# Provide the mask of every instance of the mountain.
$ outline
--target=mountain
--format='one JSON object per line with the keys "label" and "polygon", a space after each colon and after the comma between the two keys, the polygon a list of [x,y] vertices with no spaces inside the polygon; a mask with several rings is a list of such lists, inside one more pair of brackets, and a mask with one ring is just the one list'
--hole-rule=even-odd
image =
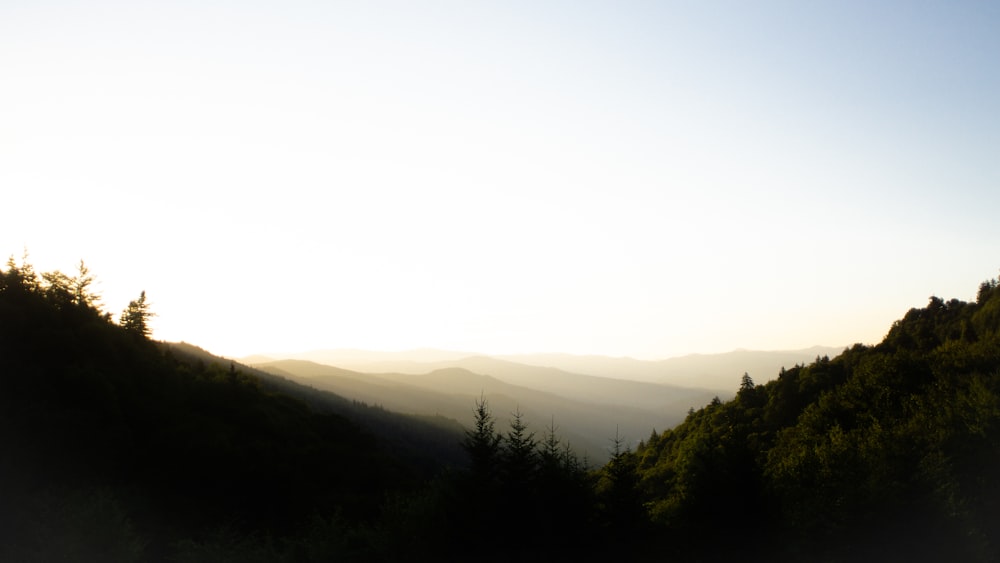
{"label": "mountain", "polygon": [[[684,418],[689,410],[708,404],[714,396],[733,397],[740,381],[736,375],[723,391],[584,374],[485,356],[458,357],[459,353],[436,351],[419,355],[424,359],[435,356],[451,358],[437,361],[413,361],[403,352],[317,351],[303,356],[348,363],[365,372],[301,360],[281,360],[255,364],[260,369],[357,400],[400,412],[448,417],[471,425],[474,401],[481,396],[487,399],[503,421],[514,409],[521,409],[530,428],[538,432],[554,423],[579,452],[600,463],[606,462],[614,436],[624,437],[626,444],[636,444],[655,430],[669,428]],[[827,349],[814,348],[796,353],[768,352],[740,352],[708,356],[691,356],[670,360],[675,378],[684,381],[684,374],[700,373],[703,380],[723,382],[719,374],[736,365],[749,366],[776,365],[774,377],[781,368],[781,358],[799,358],[806,354],[819,354]],[[574,363],[596,371],[620,373],[627,371],[647,376],[659,373],[661,363],[611,358],[562,356],[522,356],[525,361]]]}
{"label": "mountain", "polygon": [[739,384],[742,375],[746,373],[761,383],[769,381],[777,377],[782,368],[790,368],[796,365],[804,365],[822,357],[832,357],[841,353],[846,347],[835,347],[815,346],[810,348],[788,351],[762,351],[740,350],[719,354],[693,354],[656,362],[664,373],[657,381],[679,385],[722,387],[732,389]]}
{"label": "mountain", "polygon": [[[450,361],[473,355],[472,353],[426,348],[412,350],[387,352],[356,349],[313,350],[292,354],[263,354],[262,356],[271,359],[299,359],[321,364],[333,365],[350,369],[356,369],[361,366],[385,362],[414,362],[421,363]],[[251,363],[256,363],[252,357],[245,360]]]}
{"label": "mountain", "polygon": [[711,391],[706,389],[693,389],[663,384],[648,383],[619,378],[606,377],[570,372],[562,369],[541,366],[482,356],[473,356],[456,361],[450,364],[480,373],[490,373],[507,382],[556,394],[576,400],[651,409],[667,413],[681,414],[691,407],[706,404],[711,398]]}
{"label": "mountain", "polygon": [[[417,413],[407,409],[385,409],[379,392],[369,394],[359,393],[338,394],[309,384],[296,382],[298,375],[278,369],[260,369],[218,357],[190,343],[161,343],[170,354],[221,368],[236,367],[240,372],[257,378],[265,387],[303,402],[315,411],[345,416],[380,440],[397,455],[416,467],[434,471],[442,465],[459,466],[466,462],[465,453],[458,447],[466,429],[453,418],[441,416],[436,411]],[[289,361],[300,366],[317,366],[323,374],[329,374],[329,367],[307,362]],[[358,379],[365,375],[333,368],[339,373],[352,374]]]}
{"label": "mountain", "polygon": [[[593,355],[549,354],[526,354],[491,356],[436,350],[405,352],[380,352],[353,350],[323,350],[292,354],[274,354],[242,359],[249,364],[262,363],[272,359],[301,359],[367,373],[391,372],[416,374],[446,367],[464,367],[474,372],[489,373],[509,382],[531,386],[539,382],[568,381],[554,370],[547,373],[538,371],[527,377],[527,366],[557,370],[564,373],[671,386],[712,392],[721,396],[732,396],[744,372],[761,383],[775,378],[781,369],[809,363],[822,356],[833,357],[843,351],[844,347],[815,346],[807,349],[775,351],[736,350],[718,354],[693,354],[655,361]],[[564,394],[573,384],[556,388],[550,386],[545,389]]]}
{"label": "mountain", "polygon": [[[584,376],[485,358],[470,358],[456,362],[420,365],[433,369],[419,374],[387,373],[368,374],[300,360],[283,360],[259,364],[253,367],[356,400],[379,405],[392,411],[453,418],[468,426],[472,425],[476,400],[484,397],[500,421],[506,421],[511,413],[520,410],[531,429],[540,435],[554,422],[559,432],[580,453],[601,464],[608,459],[608,451],[617,433],[633,444],[646,437],[656,428],[666,428],[681,420],[689,408],[709,402],[711,397],[705,392],[678,391],[668,387]],[[532,386],[510,383],[515,372]],[[580,389],[564,394],[570,384],[576,384]],[[542,376],[554,376],[548,384]],[[482,375],[482,371],[503,375]],[[539,389],[547,386],[559,392]]]}
{"label": "mountain", "polygon": [[418,374],[441,369],[460,368],[475,373],[489,375],[507,383],[555,394],[578,401],[652,409],[682,415],[690,407],[703,405],[711,399],[713,393],[709,390],[643,382],[569,372],[562,369],[521,363],[485,356],[469,356],[458,359],[434,362],[381,362],[365,365],[365,371],[371,373],[385,373],[378,368],[399,367],[398,373]]}
{"label": "mountain", "polygon": [[831,561],[938,560],[993,561],[1000,559],[1000,383],[1000,284],[992,279],[981,285],[975,303],[932,297],[926,307],[912,309],[892,325],[882,342],[873,346],[855,345],[838,355],[780,371],[777,378],[760,385],[745,377],[734,400],[714,402],[690,414],[683,423],[655,437],[620,460],[640,506],[645,507],[662,545],[676,545],[675,560],[824,560]]}
{"label": "mountain", "polygon": [[693,354],[660,360],[651,361],[590,355],[582,356],[563,354],[508,355],[501,358],[526,364],[554,367],[578,373],[604,377],[619,378],[696,388],[718,390],[730,396],[738,385],[742,374],[749,373],[756,381],[765,382],[775,378],[782,367],[789,368],[795,365],[810,363],[818,357],[827,356],[833,357],[843,351],[843,347],[815,346],[807,349],[775,351],[736,350],[717,354]]}

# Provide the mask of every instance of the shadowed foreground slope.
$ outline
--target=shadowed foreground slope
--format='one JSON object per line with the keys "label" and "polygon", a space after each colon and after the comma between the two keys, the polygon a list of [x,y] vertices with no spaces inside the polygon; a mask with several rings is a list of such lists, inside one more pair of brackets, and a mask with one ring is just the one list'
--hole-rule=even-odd
{"label": "shadowed foreground slope", "polygon": [[[412,489],[418,482],[415,465],[394,454],[371,431],[391,418],[374,413],[359,424],[335,412],[339,400],[348,415],[366,410],[361,406],[272,378],[264,381],[232,365],[223,366],[182,347],[177,352],[149,340],[142,331],[113,323],[89,295],[73,295],[70,278],[38,277],[28,266],[11,264],[0,275],[0,474],[0,561],[92,561],[157,560],[177,551],[184,541],[198,541],[219,533],[236,536],[298,533],[316,518],[366,522],[376,518],[388,492]],[[454,452],[461,434],[449,429],[450,446]]]}

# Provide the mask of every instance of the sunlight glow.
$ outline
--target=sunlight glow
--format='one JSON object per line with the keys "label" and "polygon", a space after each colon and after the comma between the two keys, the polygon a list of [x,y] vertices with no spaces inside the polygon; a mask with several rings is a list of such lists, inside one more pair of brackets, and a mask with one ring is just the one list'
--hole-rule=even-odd
{"label": "sunlight glow", "polygon": [[[13,2],[0,9],[0,124],[0,178],[6,204],[0,242],[12,254],[27,246],[39,268],[70,270],[83,257],[102,281],[107,305],[115,314],[144,288],[157,312],[155,338],[189,341],[226,355],[328,348],[400,349],[430,347],[496,352],[554,351],[659,358],[690,352],[796,348],[878,341],[894,319],[933,294],[970,300],[969,288],[996,273],[1000,239],[993,233],[999,190],[1000,73],[990,55],[998,52],[997,17],[962,8],[892,5],[892,12],[855,3],[785,6],[780,21],[760,7],[658,3],[561,5],[447,3],[447,9],[392,2],[360,6],[303,2],[264,4]],[[930,41],[959,34],[964,42]]]}

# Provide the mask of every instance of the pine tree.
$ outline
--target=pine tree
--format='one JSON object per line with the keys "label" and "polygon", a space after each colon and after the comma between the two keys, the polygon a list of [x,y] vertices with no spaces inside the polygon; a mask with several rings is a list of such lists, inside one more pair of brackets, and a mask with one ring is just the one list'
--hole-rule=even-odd
{"label": "pine tree", "polygon": [[504,440],[504,465],[507,480],[512,484],[525,484],[531,480],[535,472],[537,464],[536,443],[533,432],[529,432],[518,407],[512,415],[510,423],[510,429]]}
{"label": "pine tree", "polygon": [[502,437],[495,429],[495,422],[486,400],[482,396],[476,401],[474,430],[466,431],[466,435],[462,445],[470,457],[470,469],[475,479],[485,481],[492,481],[495,477],[499,463],[500,457]]}
{"label": "pine tree", "polygon": [[547,471],[559,468],[562,464],[561,443],[556,434],[556,427],[553,416],[550,422],[550,426],[546,428],[545,438],[540,445],[538,454],[541,467]]}
{"label": "pine tree", "polygon": [[36,292],[40,287],[38,276],[33,267],[28,260],[28,254],[26,249],[22,256],[20,268],[16,263],[13,256],[8,257],[7,266],[3,282],[3,289],[7,291],[26,292]]}
{"label": "pine tree", "polygon": [[643,531],[648,520],[639,492],[639,480],[636,468],[636,458],[616,428],[611,460],[601,469],[597,485],[597,492],[601,503],[602,515],[609,532],[621,541],[625,541],[628,537],[638,537]]}
{"label": "pine tree", "polygon": [[70,278],[61,272],[57,271],[42,273],[42,278],[44,282],[43,289],[45,295],[52,303],[62,308],[72,303],[72,292],[70,288],[71,282]]}
{"label": "pine tree", "polygon": [[77,275],[69,280],[70,284],[69,287],[75,304],[94,308],[100,311],[100,295],[92,290],[91,288],[95,281],[94,277],[81,258],[78,267]]}
{"label": "pine tree", "polygon": [[151,330],[148,323],[149,319],[155,315],[149,309],[149,304],[146,298],[145,291],[142,291],[139,298],[130,302],[125,310],[122,312],[119,323],[125,330],[147,339],[151,334]]}

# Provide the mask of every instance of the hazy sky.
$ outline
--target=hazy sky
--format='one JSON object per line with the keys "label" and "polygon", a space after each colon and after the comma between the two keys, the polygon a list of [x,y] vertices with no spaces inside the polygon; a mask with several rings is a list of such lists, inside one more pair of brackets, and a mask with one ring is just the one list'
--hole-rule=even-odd
{"label": "hazy sky", "polygon": [[492,352],[560,351],[656,358],[688,353],[877,342],[904,312],[935,295],[971,300],[980,282],[1000,272],[1000,3],[984,1],[602,2],[65,1],[6,0],[0,4],[0,253],[19,255],[26,246],[37,268],[71,270],[82,257],[99,277],[107,308],[116,314],[145,288],[156,312],[154,338],[192,342],[222,355],[350,347],[391,350],[431,347]]}

